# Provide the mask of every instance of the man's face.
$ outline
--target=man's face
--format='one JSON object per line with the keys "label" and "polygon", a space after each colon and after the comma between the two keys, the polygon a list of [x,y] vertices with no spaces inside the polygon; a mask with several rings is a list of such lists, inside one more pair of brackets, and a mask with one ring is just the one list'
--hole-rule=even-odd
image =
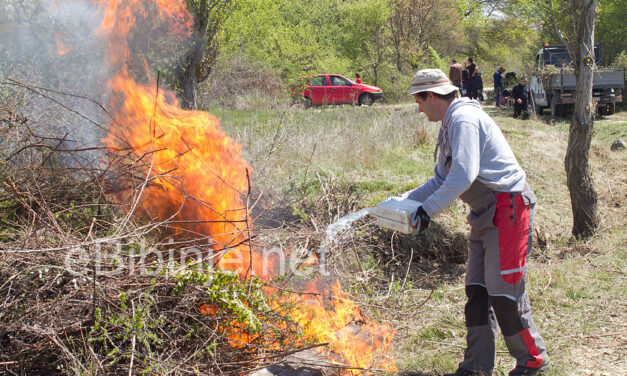
{"label": "man's face", "polygon": [[521,80],[520,82],[522,86],[526,86],[527,82],[526,80]]}
{"label": "man's face", "polygon": [[435,97],[432,93],[427,93],[427,96],[424,100],[419,94],[413,94],[416,102],[419,106],[419,113],[424,113],[427,117],[429,121],[436,121],[441,120],[436,116]]}

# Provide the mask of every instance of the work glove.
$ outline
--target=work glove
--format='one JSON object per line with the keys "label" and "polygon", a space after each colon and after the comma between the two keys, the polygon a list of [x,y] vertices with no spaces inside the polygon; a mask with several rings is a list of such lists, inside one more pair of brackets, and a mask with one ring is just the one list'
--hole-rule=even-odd
{"label": "work glove", "polygon": [[412,217],[411,226],[416,229],[420,232],[422,232],[428,228],[430,221],[430,216],[426,213],[421,204]]}

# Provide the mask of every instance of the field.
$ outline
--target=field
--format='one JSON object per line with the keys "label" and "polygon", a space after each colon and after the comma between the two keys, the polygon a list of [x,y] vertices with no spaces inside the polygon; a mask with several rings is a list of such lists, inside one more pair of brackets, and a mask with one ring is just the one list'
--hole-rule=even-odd
{"label": "field", "polygon": [[[591,152],[592,172],[598,194],[602,223],[599,233],[588,241],[578,241],[571,237],[572,218],[563,161],[568,137],[569,120],[545,117],[523,121],[511,118],[511,110],[486,106],[508,139],[538,198],[533,252],[529,264],[528,287],[534,317],[547,345],[552,367],[546,375],[627,375],[627,219],[624,212],[627,201],[627,151],[610,151],[610,146],[616,138],[627,139],[627,114],[620,113],[596,120]],[[340,217],[417,186],[431,176],[433,165],[433,146],[439,124],[427,122],[423,115],[418,116],[416,105],[377,105],[370,107],[315,108],[305,111],[293,108],[280,111],[209,111],[220,117],[223,128],[244,145],[245,156],[253,166],[253,187],[269,210],[258,218],[257,229],[264,244],[296,244],[314,251],[324,240],[324,228]],[[459,201],[434,220],[435,224],[424,236],[406,236],[378,228],[369,217],[355,223],[352,230],[332,247],[329,259],[333,274],[361,305],[368,319],[390,323],[397,331],[392,352],[403,375],[438,375],[455,370],[465,346],[463,266],[464,238],[468,231],[465,219],[467,208]],[[499,339],[496,374],[506,374],[514,365],[503,343]]]}
{"label": "field", "polygon": [[[386,374],[438,376],[455,370],[462,357],[465,343],[463,282],[468,230],[465,205],[459,201],[434,219],[428,231],[419,235],[403,235],[377,226],[369,215],[330,238],[326,228],[341,218],[418,186],[432,175],[434,145],[439,126],[418,113],[416,104],[303,108],[259,101],[251,97],[242,99],[245,109],[205,108],[219,118],[224,131],[242,145],[242,154],[252,167],[249,190],[235,190],[220,179],[201,180],[231,166],[240,178],[246,164],[219,164],[203,145],[216,141],[203,122],[214,120],[199,113],[199,122],[158,134],[156,150],[177,151],[172,169],[165,161],[152,171],[146,168],[152,150],[130,158],[123,148],[98,148],[100,161],[109,161],[106,168],[80,156],[97,156],[88,148],[69,149],[53,126],[58,123],[33,122],[10,107],[0,107],[0,181],[0,374],[84,375],[143,374],[175,375],[200,374],[247,375],[303,348],[320,347],[342,350],[335,334],[368,328],[347,347],[361,357],[342,356],[341,365],[352,364],[354,375],[383,375],[391,357],[399,371]],[[623,112],[596,120],[590,156],[602,220],[598,234],[586,241],[571,238],[571,210],[563,165],[569,121],[546,116],[525,121],[512,119],[512,110],[486,106],[510,143],[538,198],[533,248],[528,275],[529,293],[536,323],[547,344],[552,367],[546,375],[627,375],[627,234],[627,150],[610,151],[611,144],[618,138],[627,139],[627,115]],[[273,264],[275,279],[238,279],[238,273],[212,268],[216,248],[231,249],[247,242],[267,260],[281,254],[289,257]],[[245,221],[239,215],[211,220],[211,202],[224,193],[246,198]],[[359,350],[360,342],[394,337],[386,357],[373,362]],[[214,230],[187,228],[186,224],[222,223],[231,226],[243,222],[253,224],[232,230],[233,238],[220,244]],[[496,375],[505,375],[515,365],[499,339]],[[339,281],[343,290],[304,292],[314,277],[318,288]],[[174,217],[183,193],[189,194],[188,217]],[[185,184],[182,189],[166,189],[170,174]],[[171,206],[170,217],[153,216],[151,209]],[[240,150],[236,147],[214,154],[228,157]],[[37,134],[47,128],[55,137]],[[165,198],[153,194],[162,192],[172,193]],[[222,189],[210,190],[216,180]],[[178,138],[177,130],[190,132]],[[236,206],[226,212],[243,212]],[[314,317],[307,314],[323,307]]]}

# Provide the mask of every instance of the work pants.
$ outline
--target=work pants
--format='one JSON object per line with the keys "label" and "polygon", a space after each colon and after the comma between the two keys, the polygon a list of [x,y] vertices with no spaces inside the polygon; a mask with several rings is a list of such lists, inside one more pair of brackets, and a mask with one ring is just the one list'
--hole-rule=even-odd
{"label": "work pants", "polygon": [[527,120],[529,115],[528,114],[528,103],[525,101],[522,102],[524,103],[520,103],[514,102],[514,118],[520,118],[522,113],[523,117],[523,120]]}
{"label": "work pants", "polygon": [[467,330],[467,348],[460,367],[467,370],[484,372],[489,374],[493,371],[496,352],[495,348],[497,328],[498,323],[510,354],[516,359],[517,365],[534,368],[538,368],[548,360],[544,343],[537,330],[531,315],[529,300],[525,287],[526,273],[526,262],[532,243],[532,227],[534,214],[535,198],[532,191],[526,186],[524,191],[519,193],[501,193],[493,191],[477,180],[460,198],[472,207],[468,218],[471,228],[469,239],[469,252],[466,270],[466,294],[468,299],[465,308],[465,315]]}
{"label": "work pants", "polygon": [[468,84],[467,95],[472,99],[478,99],[478,83],[476,77],[471,77],[467,79],[466,83]]}
{"label": "work pants", "polygon": [[462,81],[460,80],[452,80],[452,84],[457,87],[459,92],[460,96],[464,96],[462,94]]}
{"label": "work pants", "polygon": [[495,87],[494,90],[495,91],[496,105],[497,107],[501,107],[502,89],[501,87]]}

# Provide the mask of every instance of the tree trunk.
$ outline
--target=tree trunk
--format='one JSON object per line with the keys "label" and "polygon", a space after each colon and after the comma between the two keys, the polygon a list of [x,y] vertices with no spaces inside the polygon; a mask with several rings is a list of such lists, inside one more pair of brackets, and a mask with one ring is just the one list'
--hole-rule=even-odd
{"label": "tree trunk", "polygon": [[207,23],[202,21],[197,21],[196,30],[194,37],[195,39],[191,49],[185,59],[185,63],[181,73],[179,84],[182,91],[181,106],[186,109],[197,109],[197,102],[196,98],[198,81],[198,71],[205,54],[205,48],[207,36]]}
{"label": "tree trunk", "polygon": [[[197,109],[196,92],[197,92],[196,65],[193,63],[189,63],[187,67],[183,70],[180,82],[180,85],[182,90],[181,107],[185,109]],[[188,60],[189,61],[193,61],[193,56]]]}
{"label": "tree trunk", "polygon": [[573,216],[573,225],[572,232],[575,237],[588,238],[594,234],[600,223],[598,208],[598,197],[590,171],[589,158],[589,151],[594,128],[592,93],[594,58],[594,31],[596,8],[599,0],[576,0],[579,14],[575,40],[573,45],[576,81],[576,99],[574,113],[570,127],[568,145],[565,161],[565,167],[567,175],[567,185],[570,193]]}

